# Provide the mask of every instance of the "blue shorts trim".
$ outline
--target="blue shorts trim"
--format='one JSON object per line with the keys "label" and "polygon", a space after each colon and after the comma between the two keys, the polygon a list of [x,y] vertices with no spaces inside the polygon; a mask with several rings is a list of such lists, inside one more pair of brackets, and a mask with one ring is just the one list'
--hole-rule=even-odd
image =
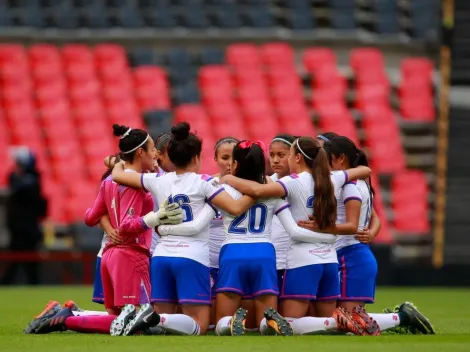
{"label": "blue shorts trim", "polygon": [[202,264],[191,259],[176,257],[153,256],[151,260],[151,285],[152,289],[151,302],[161,302],[185,304],[211,305],[211,287],[210,269]]}
{"label": "blue shorts trim", "polygon": [[243,299],[252,299],[264,295],[278,295],[279,291],[277,282],[276,259],[274,246],[270,243],[238,243],[224,245],[221,249],[219,259],[219,270],[216,287],[216,293],[229,292],[241,295]]}
{"label": "blue shorts trim", "polygon": [[340,264],[339,268],[339,272],[341,291],[341,301],[356,301],[368,303],[374,303],[375,297],[376,278],[378,269],[376,260],[368,245],[360,243],[354,245],[348,246],[341,249],[337,252]]}
{"label": "blue shorts trim", "polygon": [[340,288],[338,274],[338,264],[334,263],[329,263],[325,264],[315,264],[292,269],[285,270],[283,286],[281,292],[281,299],[309,300],[326,301],[337,300],[340,296]]}
{"label": "blue shorts trim", "polygon": [[104,304],[104,294],[102,281],[101,272],[100,267],[101,269],[101,257],[97,257],[95,266],[95,270],[94,285],[92,301],[99,304]]}

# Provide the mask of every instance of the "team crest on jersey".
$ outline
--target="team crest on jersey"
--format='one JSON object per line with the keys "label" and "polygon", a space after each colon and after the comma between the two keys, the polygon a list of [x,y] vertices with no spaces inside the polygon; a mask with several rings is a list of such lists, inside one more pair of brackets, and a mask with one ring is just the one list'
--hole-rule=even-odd
{"label": "team crest on jersey", "polygon": [[134,208],[130,207],[127,211],[127,215],[132,216],[133,216],[135,212]]}

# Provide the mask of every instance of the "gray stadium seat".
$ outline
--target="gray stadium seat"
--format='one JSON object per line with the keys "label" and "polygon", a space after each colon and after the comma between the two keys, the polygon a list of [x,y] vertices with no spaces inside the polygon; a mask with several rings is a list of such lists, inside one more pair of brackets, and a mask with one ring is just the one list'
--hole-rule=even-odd
{"label": "gray stadium seat", "polygon": [[145,65],[150,65],[161,64],[161,60],[159,60],[155,51],[152,47],[135,47],[128,50],[129,61],[131,66],[135,67]]}
{"label": "gray stadium seat", "polygon": [[300,9],[291,10],[289,17],[289,20],[288,27],[294,30],[306,30],[315,28],[315,21],[310,11],[306,11],[302,9],[298,8]]}
{"label": "gray stadium seat", "polygon": [[144,18],[146,26],[160,28],[170,28],[176,26],[176,22],[175,18],[169,8],[161,7],[156,8],[152,8],[146,9],[143,13]]}
{"label": "gray stadium seat", "polygon": [[198,29],[203,28],[207,28],[209,25],[207,17],[203,6],[192,4],[184,8],[184,25],[185,27]]}
{"label": "gray stadium seat", "polygon": [[196,86],[195,82],[191,82],[183,86],[181,86],[176,89],[176,93],[175,100],[176,104],[194,103],[198,103],[200,102],[200,98],[197,85]]}
{"label": "gray stadium seat", "polygon": [[222,64],[224,63],[225,55],[223,50],[218,48],[217,48],[206,47],[202,49],[200,56],[200,61],[201,65],[213,65]]}
{"label": "gray stadium seat", "polygon": [[147,128],[151,136],[155,138],[157,136],[170,130],[172,125],[172,116],[170,111],[164,110],[153,110],[144,112],[144,121],[146,122]]}
{"label": "gray stadium seat", "polygon": [[129,7],[121,7],[123,8],[119,8],[118,23],[121,26],[125,28],[135,28],[144,27],[144,22],[138,9]]}
{"label": "gray stadium seat", "polygon": [[215,13],[215,25],[222,28],[237,28],[242,26],[242,23],[239,12],[238,7],[233,4],[228,4],[218,8]]}
{"label": "gray stadium seat", "polygon": [[251,27],[260,28],[264,28],[273,26],[273,18],[267,7],[261,6],[252,7],[248,9],[246,14],[247,18],[247,25]]}
{"label": "gray stadium seat", "polygon": [[353,12],[345,11],[333,11],[331,20],[333,28],[341,30],[351,30],[356,28],[356,23]]}

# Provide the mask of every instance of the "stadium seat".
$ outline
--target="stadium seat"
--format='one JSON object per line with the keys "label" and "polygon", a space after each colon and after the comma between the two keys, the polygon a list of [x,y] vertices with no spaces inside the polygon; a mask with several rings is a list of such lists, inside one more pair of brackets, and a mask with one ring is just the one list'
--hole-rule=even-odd
{"label": "stadium seat", "polygon": [[204,48],[203,48],[200,54],[200,62],[203,66],[206,65],[222,65],[224,62],[224,52],[220,49],[213,47],[206,47]]}
{"label": "stadium seat", "polygon": [[253,44],[245,43],[238,43],[229,45],[226,50],[226,61],[228,65],[234,66],[238,68],[258,68],[261,66],[261,62],[259,54],[259,50],[257,46]]}
{"label": "stadium seat", "polygon": [[360,71],[379,68],[382,69],[384,66],[384,60],[382,52],[378,49],[372,48],[358,48],[352,50],[350,56],[349,61],[349,65],[357,75]]}
{"label": "stadium seat", "polygon": [[265,44],[260,47],[260,52],[262,61],[266,66],[271,67],[281,66],[288,67],[294,65],[294,54],[293,50],[291,46],[285,43],[278,42],[274,42]]}
{"label": "stadium seat", "polygon": [[157,55],[155,51],[152,47],[136,47],[129,50],[129,59],[131,66],[135,67],[142,66],[148,66],[155,65],[161,63],[160,59]]}
{"label": "stadium seat", "polygon": [[319,47],[315,48],[309,48],[304,51],[302,56],[303,64],[306,69],[308,73],[314,73],[321,69],[325,66],[331,66],[336,67],[336,58],[335,54],[332,49],[326,48]]}

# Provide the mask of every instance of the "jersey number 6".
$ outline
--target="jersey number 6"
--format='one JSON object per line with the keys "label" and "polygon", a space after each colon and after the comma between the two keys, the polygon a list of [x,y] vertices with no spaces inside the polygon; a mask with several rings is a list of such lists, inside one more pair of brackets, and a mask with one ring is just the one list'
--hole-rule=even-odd
{"label": "jersey number 6", "polygon": [[228,229],[228,233],[237,234],[247,234],[247,228],[240,225],[248,216],[248,231],[251,233],[256,234],[264,232],[266,224],[267,218],[267,208],[265,204],[255,204],[246,212],[233,220],[230,224]]}
{"label": "jersey number 6", "polygon": [[169,203],[178,203],[183,211],[184,211],[183,222],[188,222],[193,220],[193,216],[192,209],[190,205],[190,200],[188,196],[184,194],[178,194],[173,197],[169,196]]}

